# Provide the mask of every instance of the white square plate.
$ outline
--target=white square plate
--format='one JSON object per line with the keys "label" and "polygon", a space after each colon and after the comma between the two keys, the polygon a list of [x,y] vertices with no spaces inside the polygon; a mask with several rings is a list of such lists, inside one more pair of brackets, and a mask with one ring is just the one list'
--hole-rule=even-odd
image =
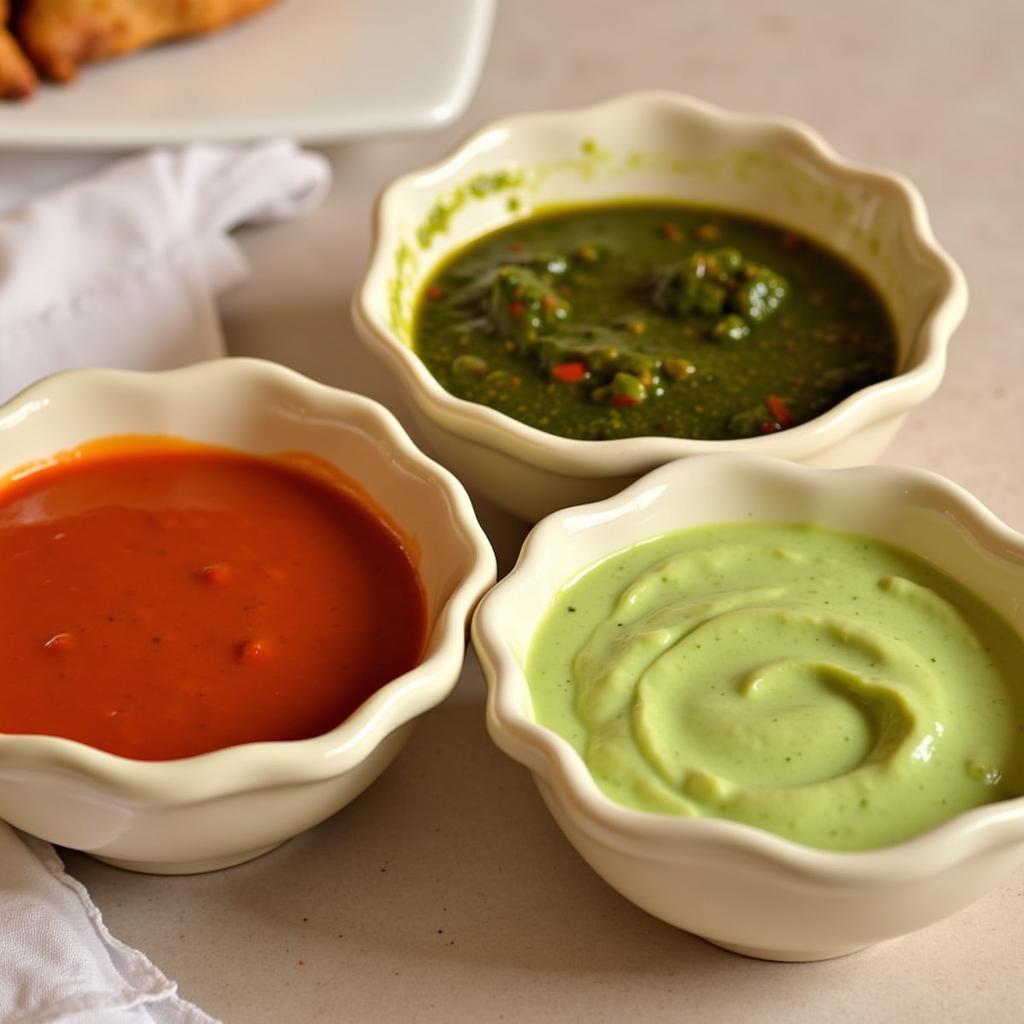
{"label": "white square plate", "polygon": [[283,0],[276,6],[220,32],[167,45],[83,68],[77,81],[66,86],[42,85],[34,98],[20,103],[0,103],[0,147],[98,149],[193,141],[240,141],[283,135],[314,142],[441,126],[457,117],[468,103],[482,67],[493,20],[494,0]]}

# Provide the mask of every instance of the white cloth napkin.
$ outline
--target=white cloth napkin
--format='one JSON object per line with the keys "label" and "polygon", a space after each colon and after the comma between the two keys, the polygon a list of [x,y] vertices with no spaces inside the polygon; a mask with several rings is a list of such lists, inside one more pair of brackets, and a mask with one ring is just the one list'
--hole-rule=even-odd
{"label": "white cloth napkin", "polygon": [[[322,157],[298,150],[291,142],[279,141],[245,147],[195,146],[173,151],[158,151],[112,164],[81,181],[61,186],[0,215],[0,401],[38,378],[59,370],[91,365],[156,370],[223,355],[223,341],[215,306],[215,295],[246,275],[245,261],[227,232],[239,225],[282,219],[317,205],[330,186],[329,166]],[[176,995],[176,987],[144,955],[112,938],[83,886],[67,875],[53,847],[0,824],[0,1020],[6,1024],[216,1024],[213,1018]]]}
{"label": "white cloth napkin", "polygon": [[177,996],[176,986],[141,953],[112,938],[84,887],[66,873],[59,857],[49,844],[23,835],[0,822],[0,1020],[7,1024],[52,1024],[57,1021],[78,1024],[217,1024],[214,1018]]}
{"label": "white cloth napkin", "polygon": [[158,151],[113,164],[85,180],[56,189],[0,216],[0,402],[38,378],[60,370],[90,365],[159,370],[223,355],[223,341],[215,304],[216,295],[245,276],[246,262],[227,232],[238,226],[281,219],[315,206],[329,189],[329,166],[324,159],[283,140],[246,147],[192,146],[179,150]]}

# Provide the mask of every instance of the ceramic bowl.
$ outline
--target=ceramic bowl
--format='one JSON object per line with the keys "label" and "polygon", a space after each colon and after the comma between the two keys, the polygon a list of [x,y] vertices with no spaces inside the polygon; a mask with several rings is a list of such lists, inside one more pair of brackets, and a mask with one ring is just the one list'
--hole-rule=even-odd
{"label": "ceramic bowl", "polygon": [[39,735],[0,735],[0,818],[36,836],[127,868],[158,873],[183,873],[216,869],[254,857],[328,817],[363,791],[394,758],[406,740],[416,717],[445,698],[457,681],[463,663],[468,615],[495,577],[494,557],[463,488],[447,471],[420,454],[391,413],[369,399],[314,383],[289,370],[256,360],[229,359],[156,374],[115,371],[81,371],[58,375],[29,388],[0,409],[0,475],[99,437],[118,435],[168,435],[254,453],[307,452],[328,461],[357,483],[413,543],[428,604],[428,634],[422,661],[413,669],[383,686],[348,718],[324,735],[300,741],[250,743],[172,761],[140,761],[123,758],[70,740]]}
{"label": "ceramic bowl", "polygon": [[[354,317],[361,336],[397,377],[408,400],[414,433],[476,492],[531,522],[557,508],[610,495],[647,470],[678,457],[715,452],[748,452],[827,467],[872,462],[893,436],[908,412],[934,392],[942,378],[948,341],[966,309],[966,289],[961,272],[934,240],[920,193],[902,177],[841,159],[813,130],[787,119],[736,114],[671,93],[638,93],[588,108],[523,115],[493,124],[471,137],[442,163],[399,179],[384,192],[377,209],[375,246],[368,272],[354,303]],[[869,277],[888,303],[898,335],[898,372],[894,377],[858,391],[821,416],[784,432],[749,439],[704,441],[659,437],[584,442],[552,435],[445,392],[413,352],[413,324],[417,297],[434,267],[475,238],[553,205],[590,204],[637,196],[726,209],[782,223],[839,253]]]}
{"label": "ceramic bowl", "polygon": [[473,620],[473,639],[489,688],[486,720],[495,743],[532,772],[545,802],[571,843],[602,877],[629,899],[653,915],[736,952],[767,959],[812,960],[833,957],[918,929],[957,911],[1010,874],[1024,859],[1024,796],[976,808],[908,841],[865,852],[835,852],[813,849],[747,825],[711,818],[682,818],[632,810],[605,797],[572,745],[535,721],[523,665],[536,628],[561,587],[593,562],[638,542],[687,526],[726,521],[807,521],[876,537],[924,557],[980,595],[1019,631],[1024,633],[1024,536],[1011,531],[962,489],[932,473],[888,466],[825,470],[738,454],[680,460],[653,471],[620,494],[602,502],[557,512],[533,528],[515,568],[482,602]]}

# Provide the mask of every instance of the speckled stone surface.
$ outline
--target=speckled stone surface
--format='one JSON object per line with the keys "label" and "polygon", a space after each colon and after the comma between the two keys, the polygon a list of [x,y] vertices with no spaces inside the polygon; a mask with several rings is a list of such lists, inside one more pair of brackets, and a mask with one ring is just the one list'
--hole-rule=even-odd
{"label": "speckled stone surface", "polygon": [[[862,1022],[867,1021],[1018,1022],[1024,1002],[1024,870],[964,912],[924,931],[833,962],[797,966],[757,962],[730,955],[658,922],[624,901],[585,866],[552,823],[526,772],[492,747],[483,727],[483,684],[472,659],[454,697],[426,717],[398,762],[353,805],[315,830],[248,865],[206,876],[163,878],[129,874],[68,853],[69,866],[88,886],[116,935],[146,951],[179,984],[182,994],[230,1022],[335,1021],[702,1021]],[[506,2],[500,6],[491,52],[476,98],[458,124],[440,133],[329,148],[337,179],[332,197],[313,217],[241,235],[254,273],[223,305],[231,352],[273,358],[327,382],[366,392],[398,408],[395,392],[356,339],[347,310],[367,257],[372,200],[387,180],[444,155],[465,133],[506,112],[588,102],[639,87],[670,87],[737,109],[792,115],[817,127],[843,155],[903,172],[925,195],[937,236],[962,265],[971,287],[970,310],[952,345],[948,375],[939,393],[909,420],[884,460],[936,469],[970,489],[1011,526],[1024,530],[1021,424],[1024,386],[1024,329],[1021,325],[1024,127],[1024,6],[1012,0],[953,5],[911,0],[863,0],[852,6],[809,0],[736,0],[727,4],[553,0],[545,4]],[[523,536],[523,527],[482,504],[480,514],[507,570]]]}

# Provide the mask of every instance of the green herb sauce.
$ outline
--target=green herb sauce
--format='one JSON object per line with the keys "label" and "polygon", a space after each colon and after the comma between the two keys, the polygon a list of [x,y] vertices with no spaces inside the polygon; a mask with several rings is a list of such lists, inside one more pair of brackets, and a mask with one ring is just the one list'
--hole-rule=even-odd
{"label": "green herb sauce", "polygon": [[443,387],[457,396],[489,406],[550,433],[584,440],[659,434],[702,439],[741,438],[781,430],[817,416],[853,392],[896,372],[896,339],[888,311],[870,283],[841,257],[777,225],[721,211],[666,205],[624,204],[563,210],[528,219],[478,239],[446,262],[428,281],[418,304],[415,332],[416,351]]}

